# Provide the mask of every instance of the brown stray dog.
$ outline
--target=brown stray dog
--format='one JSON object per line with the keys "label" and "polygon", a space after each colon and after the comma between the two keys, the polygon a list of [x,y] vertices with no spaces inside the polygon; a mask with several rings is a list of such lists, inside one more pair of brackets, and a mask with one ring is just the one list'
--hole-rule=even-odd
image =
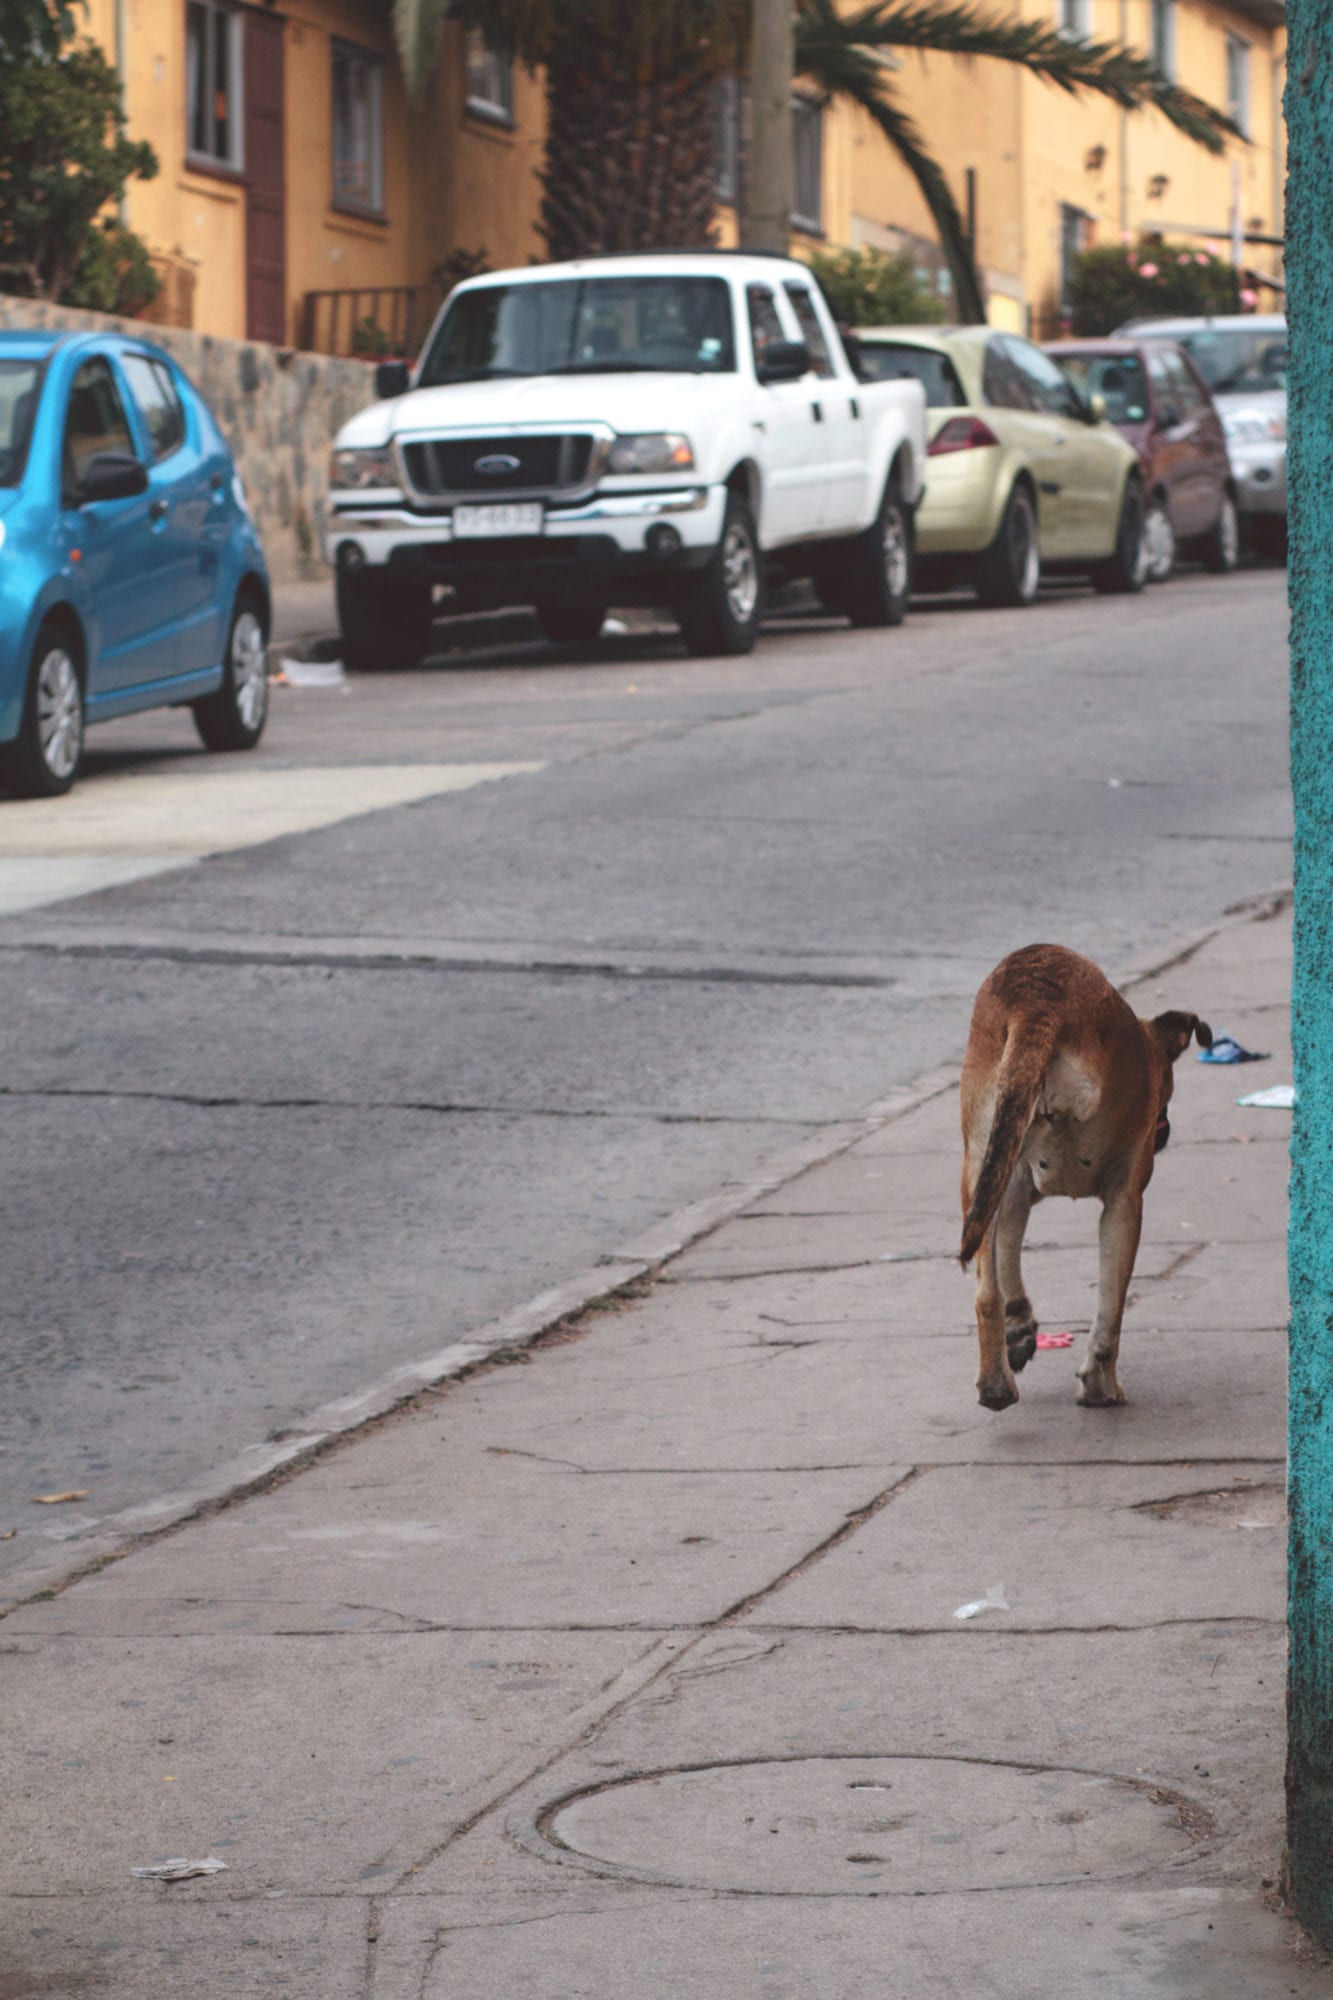
{"label": "brown stray dog", "polygon": [[989,976],[977,994],[961,1081],[963,1145],[961,1264],[978,1257],[976,1312],[980,1351],[979,1402],[998,1412],[1019,1399],[1015,1377],[1035,1352],[1037,1325],[1021,1276],[1021,1246],[1031,1207],[1048,1195],[1101,1198],[1098,1305],[1079,1376],[1078,1403],[1100,1407],[1124,1402],[1116,1370],[1123,1310],[1140,1236],[1143,1192],[1170,1131],[1166,1108],[1173,1091],[1173,1064],[1194,1035],[1203,1047],[1212,1045],[1211,1029],[1195,1015],[1174,1011],[1141,1020],[1093,963],[1061,946],[1031,945],[1008,956]]}

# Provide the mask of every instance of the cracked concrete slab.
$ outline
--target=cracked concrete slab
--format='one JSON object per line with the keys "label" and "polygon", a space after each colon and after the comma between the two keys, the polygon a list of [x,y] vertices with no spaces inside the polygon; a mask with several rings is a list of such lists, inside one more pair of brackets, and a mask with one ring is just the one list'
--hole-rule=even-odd
{"label": "cracked concrete slab", "polygon": [[219,1899],[216,1886],[227,1876],[172,1885],[128,1881],[129,1857],[124,1856],[115,1887],[98,1896],[47,1893],[0,1897],[0,1995],[3,2000],[164,2000],[164,1996],[226,1995],[228,2000],[270,2000],[277,1994],[300,2000],[364,2000],[367,1955],[365,1899],[327,1896]]}
{"label": "cracked concrete slab", "polygon": [[[1182,1467],[1076,1466],[993,1467],[986,1478],[982,1505],[972,1468],[936,1468],[915,1479],[887,1512],[786,1584],[765,1611],[797,1626],[957,1630],[954,1613],[961,1604],[981,1598],[995,1580],[1002,1580],[1009,1611],[982,1614],[975,1624],[1005,1631],[1148,1626],[1189,1620],[1266,1619],[1280,1625],[1286,1613],[1284,1466],[1215,1468],[1196,1461]],[[1159,1505],[1181,1494],[1216,1495],[1220,1489],[1235,1499],[1183,1510]],[[959,1574],[960,1535],[966,1548],[967,1574]]]}
{"label": "cracked concrete slab", "polygon": [[[217,1855],[229,1868],[197,1891],[210,1902],[275,1893],[371,1895],[395,1881],[449,1829],[492,1798],[499,1776],[516,1758],[529,1770],[574,1733],[602,1689],[650,1649],[642,1634],[375,1633],[278,1638],[247,1632],[239,1618],[225,1632],[155,1639],[15,1636],[3,1656],[7,1714],[13,1739],[7,1795],[4,1894],[39,1898],[83,1893],[96,1901],[130,1886],[130,1867],[177,1855]],[[58,1707],[44,1697],[57,1676],[63,1693]]]}
{"label": "cracked concrete slab", "polygon": [[378,1950],[375,2000],[452,2000],[461,1993],[525,1994],[531,2000],[638,2000],[668,1992],[679,2000],[825,2000],[1071,2000],[1207,2000],[1325,2000],[1327,1975],[1297,1962],[1290,1926],[1247,1892],[1196,1888],[1089,1888],[859,1902],[802,1898],[709,1898],[662,1891],[608,1893],[605,1885],[559,1909],[544,1908],[540,1898],[496,1908],[487,1922],[441,1897],[413,1899],[388,1911]]}
{"label": "cracked concrete slab", "polygon": [[353,1451],[333,1454],[293,1481],[144,1550],[49,1605],[20,1611],[18,1629],[37,1630],[47,1618],[59,1629],[77,1605],[116,1622],[147,1598],[182,1604],[202,1571],[209,1577],[209,1597],[231,1605],[228,1629],[243,1634],[272,1620],[270,1607],[335,1601],[341,1588],[351,1599],[437,1626],[659,1626],[707,1624],[788,1568],[906,1470],[880,1465],[806,1474],[795,1485],[784,1475],[700,1472],[663,1482],[629,1473],[596,1480],[580,1478],[576,1466],[520,1453],[500,1454],[465,1437],[463,1427],[429,1410],[391,1426]]}

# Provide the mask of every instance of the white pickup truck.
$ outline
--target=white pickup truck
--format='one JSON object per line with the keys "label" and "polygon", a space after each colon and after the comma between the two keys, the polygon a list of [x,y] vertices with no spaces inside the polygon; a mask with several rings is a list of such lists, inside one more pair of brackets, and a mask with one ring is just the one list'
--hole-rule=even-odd
{"label": "white pickup truck", "polygon": [[595,637],[611,604],[660,606],[675,614],[689,649],[700,655],[746,653],[756,640],[766,578],[811,577],[828,607],[865,626],[899,624],[910,599],[913,511],[921,496],[925,454],[923,392],[914,380],[862,383],[853,372],[821,291],[804,265],[781,257],[705,251],[601,258],[490,274],[457,286],[439,315],[415,367],[385,362],[376,373],[380,400],[346,424],[335,439],[323,546],[334,568],[346,661],[359,668],[412,665],[427,651],[432,618],[443,611],[533,605],[548,637],[571,643]]}

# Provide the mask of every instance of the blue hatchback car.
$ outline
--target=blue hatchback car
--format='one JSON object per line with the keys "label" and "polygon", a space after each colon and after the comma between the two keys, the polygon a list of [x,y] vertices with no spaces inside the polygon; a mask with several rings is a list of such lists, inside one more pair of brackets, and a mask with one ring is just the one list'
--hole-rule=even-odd
{"label": "blue hatchback car", "polygon": [[189,705],[204,744],[215,750],[252,749],[263,731],[268,701],[266,653],[271,601],[264,557],[228,447],[203,401],[172,359],[148,342],[117,335],[0,332],[0,784],[18,796],[47,796],[67,791],[77,775],[87,724],[151,707]]}

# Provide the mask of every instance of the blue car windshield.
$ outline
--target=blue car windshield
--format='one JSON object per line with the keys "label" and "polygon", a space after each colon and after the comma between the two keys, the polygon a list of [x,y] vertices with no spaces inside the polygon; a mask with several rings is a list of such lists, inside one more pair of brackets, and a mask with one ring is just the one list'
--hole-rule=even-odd
{"label": "blue car windshield", "polygon": [[0,358],[0,487],[17,485],[23,472],[33,420],[35,416],[43,364],[35,359]]}
{"label": "blue car windshield", "polygon": [[659,372],[731,373],[736,367],[729,287],[722,278],[627,275],[488,286],[461,293],[451,305],[426,356],[417,386],[542,375]]}

